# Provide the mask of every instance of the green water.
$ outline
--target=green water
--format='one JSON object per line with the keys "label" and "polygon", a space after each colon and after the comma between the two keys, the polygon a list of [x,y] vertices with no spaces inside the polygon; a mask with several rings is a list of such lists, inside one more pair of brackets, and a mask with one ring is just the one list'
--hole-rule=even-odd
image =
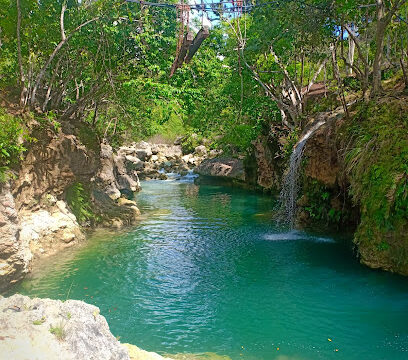
{"label": "green water", "polygon": [[392,359],[408,359],[408,279],[387,273],[369,270],[359,264],[344,240],[337,236],[278,231],[269,214],[274,205],[270,197],[230,188],[211,186],[196,186],[190,183],[152,181],[144,184],[137,200],[146,218],[126,234],[95,236],[85,248],[52,259],[16,290],[32,296],[79,299],[99,306],[113,333],[123,342],[133,343],[145,349],[162,353],[184,353],[213,352],[237,359],[278,359],[282,360],[345,359],[349,360]]}

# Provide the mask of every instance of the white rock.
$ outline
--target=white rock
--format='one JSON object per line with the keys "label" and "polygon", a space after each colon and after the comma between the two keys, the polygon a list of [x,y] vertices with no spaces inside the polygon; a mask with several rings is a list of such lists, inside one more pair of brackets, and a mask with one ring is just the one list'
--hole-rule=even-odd
{"label": "white rock", "polygon": [[203,156],[207,154],[207,149],[204,145],[200,145],[195,148],[195,154],[200,155],[198,156]]}
{"label": "white rock", "polygon": [[[18,360],[28,359],[57,360],[128,360],[129,356],[127,351],[110,332],[109,327],[104,317],[99,314],[99,308],[81,301],[71,300],[63,302],[58,300],[42,299],[33,299],[20,295],[14,295],[8,298],[0,298],[0,332],[3,338],[0,342],[0,358]],[[51,327],[61,329],[62,337],[59,339],[50,331]]]}

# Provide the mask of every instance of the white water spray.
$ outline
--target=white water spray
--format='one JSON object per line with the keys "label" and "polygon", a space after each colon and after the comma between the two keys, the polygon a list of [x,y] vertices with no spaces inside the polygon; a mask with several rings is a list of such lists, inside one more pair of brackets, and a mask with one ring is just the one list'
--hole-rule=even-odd
{"label": "white water spray", "polygon": [[307,140],[326,122],[321,120],[315,124],[306,132],[295,146],[291,155],[288,172],[284,178],[282,189],[280,193],[280,212],[279,217],[281,222],[287,224],[293,230],[295,220],[297,199],[299,188],[299,171],[303,154]]}

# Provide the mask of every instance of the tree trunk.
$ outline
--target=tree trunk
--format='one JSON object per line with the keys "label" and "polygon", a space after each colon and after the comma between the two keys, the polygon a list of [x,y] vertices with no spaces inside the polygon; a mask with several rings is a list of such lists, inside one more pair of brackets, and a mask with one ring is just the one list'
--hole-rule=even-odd
{"label": "tree trunk", "polygon": [[347,75],[352,77],[353,73],[354,56],[355,52],[355,43],[351,36],[349,36],[348,39],[349,46],[348,51],[348,56],[347,61],[350,65],[351,66],[347,66]]}
{"label": "tree trunk", "polygon": [[344,96],[342,80],[341,80],[337,59],[336,48],[333,44],[331,47],[332,52],[332,56],[333,72],[338,84],[339,97],[340,97],[343,108],[344,111],[347,117],[349,117],[349,115],[346,101]]}
{"label": "tree trunk", "polygon": [[382,90],[381,85],[381,68],[383,56],[384,42],[387,27],[396,13],[406,2],[406,0],[395,0],[392,4],[392,8],[386,13],[385,9],[385,5],[383,0],[376,0],[377,8],[377,23],[375,39],[376,45],[376,49],[374,61],[373,66],[373,86],[372,95],[375,96]]}
{"label": "tree trunk", "polygon": [[375,40],[376,45],[376,49],[375,56],[373,64],[373,82],[372,95],[376,95],[382,90],[381,83],[381,69],[383,54],[384,43],[385,31],[387,26],[385,16],[385,8],[383,0],[377,0],[377,22]]}
{"label": "tree trunk", "polygon": [[[83,23],[73,30],[67,37],[63,36],[63,38],[58,44],[50,56],[47,61],[41,69],[39,73],[36,78],[31,95],[31,105],[34,105],[37,90],[45,74],[45,72],[57,54],[58,52],[69,39],[78,31],[83,27],[94,21],[98,20],[98,17],[87,21]],[[61,10],[65,11],[64,8]]]}

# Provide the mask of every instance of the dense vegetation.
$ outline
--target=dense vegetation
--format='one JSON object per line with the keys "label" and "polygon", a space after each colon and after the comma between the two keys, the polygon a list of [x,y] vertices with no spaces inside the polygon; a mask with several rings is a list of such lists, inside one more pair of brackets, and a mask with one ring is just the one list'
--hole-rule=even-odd
{"label": "dense vegetation", "polygon": [[[168,77],[176,52],[179,24],[174,7],[154,7],[118,0],[0,0],[0,85],[3,108],[18,104],[19,113],[31,114],[25,119],[39,118],[57,129],[61,121],[69,121],[116,146],[125,141],[157,136],[170,141],[177,136],[196,133],[195,137],[187,137],[183,147],[192,148],[205,136],[212,147],[221,147],[232,153],[250,151],[252,142],[261,134],[287,139],[283,157],[288,155],[310,114],[342,107],[352,120],[348,122],[351,147],[346,154],[354,200],[362,205],[362,229],[377,227],[386,229],[398,227],[398,223],[407,217],[407,161],[406,116],[395,106],[380,103],[384,80],[392,78],[395,84],[392,91],[402,93],[408,86],[408,6],[406,1],[305,0],[258,1],[232,15],[220,8],[205,14],[215,18],[210,34],[190,63],[178,69],[173,76]],[[24,150],[25,123],[20,116],[10,116],[0,111],[0,166],[3,171],[15,162]],[[321,203],[308,209],[312,217],[337,221],[342,215],[330,208],[325,191],[315,187],[309,196],[319,198]],[[310,94],[317,82],[323,94],[318,102],[307,101]],[[201,28],[201,14],[196,12],[189,23],[191,28]],[[357,116],[347,103],[356,99],[360,110]]]}
{"label": "dense vegetation", "polygon": [[[253,8],[247,13],[237,14],[233,17],[219,13],[209,38],[200,49],[190,65],[181,67],[171,79],[168,75],[176,50],[178,24],[174,8],[160,8],[113,0],[84,1],[68,0],[51,1],[1,0],[0,7],[1,50],[0,61],[0,85],[27,110],[57,115],[59,119],[78,118],[87,123],[102,136],[117,141],[138,137],[145,137],[160,133],[168,137],[185,132],[196,132],[209,136],[224,135],[223,142],[245,150],[253,139],[273,122],[283,122],[288,129],[294,130],[301,125],[305,112],[304,101],[310,87],[315,81],[323,81],[343,100],[345,77],[352,76],[354,89],[362,92],[362,96],[381,93],[381,77],[400,72],[407,82],[407,6],[404,1],[331,1],[324,0],[282,1]],[[190,21],[200,28],[199,16]]]}

